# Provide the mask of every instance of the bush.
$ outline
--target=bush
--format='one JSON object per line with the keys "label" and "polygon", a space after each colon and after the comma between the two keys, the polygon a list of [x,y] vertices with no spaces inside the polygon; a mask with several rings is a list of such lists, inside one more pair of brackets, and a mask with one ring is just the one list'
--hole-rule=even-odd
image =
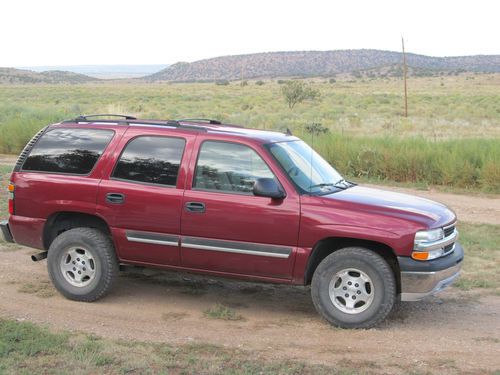
{"label": "bush", "polygon": [[265,82],[261,80],[257,80],[255,84],[259,86],[261,86],[265,84]]}
{"label": "bush", "polygon": [[230,84],[231,83],[227,80],[218,80],[214,83],[217,85],[222,86],[226,86]]}
{"label": "bush", "polygon": [[291,110],[297,104],[302,102],[306,100],[314,100],[320,97],[320,92],[309,85],[302,81],[296,80],[292,80],[286,82],[281,88],[283,96],[289,107]]}

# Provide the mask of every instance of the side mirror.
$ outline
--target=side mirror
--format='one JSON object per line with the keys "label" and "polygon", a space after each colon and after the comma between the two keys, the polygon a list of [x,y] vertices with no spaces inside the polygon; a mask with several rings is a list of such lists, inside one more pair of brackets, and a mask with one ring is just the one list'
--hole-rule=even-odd
{"label": "side mirror", "polygon": [[255,182],[253,189],[253,193],[255,196],[268,197],[274,199],[282,199],[286,197],[286,194],[279,185],[274,178],[258,178]]}

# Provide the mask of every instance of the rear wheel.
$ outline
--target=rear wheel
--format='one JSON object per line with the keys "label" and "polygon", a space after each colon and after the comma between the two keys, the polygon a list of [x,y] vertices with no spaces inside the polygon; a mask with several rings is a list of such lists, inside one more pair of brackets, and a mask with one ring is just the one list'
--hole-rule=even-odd
{"label": "rear wheel", "polygon": [[382,321],[391,310],[395,300],[396,292],[396,283],[392,270],[386,261],[379,255],[365,248],[351,247],[336,251],[325,258],[318,266],[313,276],[311,288],[312,299],[316,309],[321,315],[333,325],[344,328],[370,328]]}
{"label": "rear wheel", "polygon": [[64,232],[54,239],[49,249],[48,256],[48,269],[49,275],[56,289],[67,298],[74,300],[91,302],[101,298],[109,291],[118,272],[118,264],[113,245],[109,237],[97,229],[87,228],[76,228]]}

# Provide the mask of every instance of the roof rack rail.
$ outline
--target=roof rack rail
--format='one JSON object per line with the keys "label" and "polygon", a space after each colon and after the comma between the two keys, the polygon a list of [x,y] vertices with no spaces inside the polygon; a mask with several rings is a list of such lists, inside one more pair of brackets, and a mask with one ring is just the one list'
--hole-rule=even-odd
{"label": "roof rack rail", "polygon": [[215,125],[221,125],[222,123],[221,121],[212,119],[204,118],[186,118],[182,119],[179,119],[175,121],[182,122],[182,121],[186,122],[203,122]]}
{"label": "roof rack rail", "polygon": [[93,117],[106,116],[121,117],[125,120],[108,120],[110,119],[99,120],[98,123],[106,123],[118,125],[133,126],[133,125],[144,126],[159,126],[174,127],[182,129],[188,129],[206,132],[207,130],[205,127],[193,125],[185,124],[181,124],[180,121],[174,120],[158,120],[138,119],[134,117],[130,116],[120,115],[111,115],[106,114],[102,115],[83,115],[79,116],[75,119],[67,120],[62,121],[61,123],[72,123],[93,122],[89,118]]}
{"label": "roof rack rail", "polygon": [[89,118],[102,117],[116,117],[123,118],[126,120],[137,120],[137,118],[132,116],[127,115],[109,114],[94,114],[90,115],[82,115],[78,116],[75,120],[78,121],[88,121]]}
{"label": "roof rack rail", "polygon": [[188,118],[184,119],[179,119],[175,121],[182,122],[192,122],[205,123],[213,125],[222,125],[225,127],[243,128],[245,127],[241,125],[222,123],[221,121],[212,119],[202,118]]}

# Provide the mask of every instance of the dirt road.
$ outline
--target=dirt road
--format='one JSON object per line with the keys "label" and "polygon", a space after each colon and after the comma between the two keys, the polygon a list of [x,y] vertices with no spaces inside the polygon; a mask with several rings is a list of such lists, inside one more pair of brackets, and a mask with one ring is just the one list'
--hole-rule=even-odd
{"label": "dirt road", "polygon": [[[430,373],[449,374],[462,373],[479,374],[490,373],[500,369],[500,296],[479,294],[475,292],[461,292],[453,288],[440,295],[419,303],[401,303],[384,323],[375,329],[354,331],[334,329],[319,318],[312,305],[308,288],[267,285],[224,280],[150,270],[146,271],[123,272],[111,294],[102,300],[91,304],[73,302],[65,299],[55,292],[48,279],[45,261],[33,263],[28,256],[34,251],[22,247],[0,244],[0,316],[46,324],[53,329],[75,330],[112,338],[140,340],[178,344],[197,342],[209,343],[251,351],[264,358],[295,359],[310,362],[345,366],[372,373]],[[462,221],[481,223],[500,224],[500,199],[476,197],[397,188],[393,190],[409,192],[446,203],[455,209]],[[225,304],[241,315],[242,320],[226,321],[206,318],[203,312],[217,303]]]}
{"label": "dirt road", "polygon": [[[338,364],[376,373],[430,372],[454,374],[458,371],[477,374],[500,370],[500,296],[483,296],[451,290],[436,298],[416,303],[401,303],[384,324],[375,329],[355,331],[334,329],[319,318],[312,306],[307,288],[268,285],[202,278],[196,276],[150,271],[123,272],[112,293],[102,300],[91,304],[73,302],[65,299],[55,292],[48,280],[45,261],[33,264],[28,255],[33,252],[27,248],[13,249],[4,247],[0,253],[0,316],[46,324],[56,329],[75,330],[113,338],[141,340],[179,344],[194,342],[209,343],[248,350],[268,359],[285,358],[333,365]],[[227,321],[206,318],[202,312],[217,303],[232,307],[243,320]]]}
{"label": "dirt road", "polygon": [[460,194],[455,194],[442,192],[432,188],[429,190],[421,190],[406,188],[370,185],[364,185],[371,187],[411,194],[440,202],[452,208],[457,215],[459,221],[481,224],[480,223],[500,225],[500,197],[497,195],[484,196]]}

